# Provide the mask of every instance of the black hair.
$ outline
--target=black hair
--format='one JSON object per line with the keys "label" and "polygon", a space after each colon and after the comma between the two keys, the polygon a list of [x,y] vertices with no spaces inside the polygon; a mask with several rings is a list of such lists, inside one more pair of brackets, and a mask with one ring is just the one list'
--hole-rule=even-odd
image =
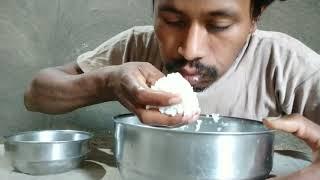
{"label": "black hair", "polygon": [[[251,15],[254,20],[258,20],[262,13],[264,9],[265,8],[269,6],[269,5],[275,1],[276,0],[251,0]],[[282,1],[287,1],[285,0],[279,0]]]}
{"label": "black hair", "polygon": [[[251,0],[251,15],[254,20],[258,20],[262,13],[264,9],[265,8],[275,1],[276,0]],[[155,0],[152,1],[153,6],[154,8],[154,2]],[[282,1],[287,1],[285,0],[279,0]]]}

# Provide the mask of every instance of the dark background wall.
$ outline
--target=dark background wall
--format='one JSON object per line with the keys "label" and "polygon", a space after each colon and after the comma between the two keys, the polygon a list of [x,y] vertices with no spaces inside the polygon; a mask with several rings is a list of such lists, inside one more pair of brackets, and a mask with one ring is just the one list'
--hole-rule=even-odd
{"label": "dark background wall", "polygon": [[[23,105],[23,93],[32,76],[42,68],[59,65],[74,60],[78,55],[95,47],[113,35],[135,25],[152,24],[151,0],[34,0],[1,0],[0,5],[0,128],[0,136],[7,135],[14,132],[29,130],[54,128],[65,129],[71,128],[76,129],[86,129],[98,132],[107,132],[113,127],[111,117],[127,111],[117,103],[106,103],[80,109],[68,114],[54,116],[37,113],[27,112]],[[315,50],[320,53],[319,25],[320,21],[320,0],[290,0],[286,2],[277,2],[271,6],[263,16],[260,25],[261,29],[280,31],[287,33],[299,39]]]}

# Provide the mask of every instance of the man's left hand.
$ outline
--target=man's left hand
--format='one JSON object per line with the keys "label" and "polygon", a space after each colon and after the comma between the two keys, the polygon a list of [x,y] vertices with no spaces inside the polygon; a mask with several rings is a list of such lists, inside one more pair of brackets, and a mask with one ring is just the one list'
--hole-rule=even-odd
{"label": "man's left hand", "polygon": [[309,145],[312,150],[313,154],[313,163],[309,166],[305,168],[293,173],[283,177],[279,177],[271,178],[273,180],[311,180],[320,179],[320,126],[299,114],[294,114],[275,119],[273,118],[264,118],[263,123],[269,128],[286,132],[291,133],[299,138],[303,140]]}

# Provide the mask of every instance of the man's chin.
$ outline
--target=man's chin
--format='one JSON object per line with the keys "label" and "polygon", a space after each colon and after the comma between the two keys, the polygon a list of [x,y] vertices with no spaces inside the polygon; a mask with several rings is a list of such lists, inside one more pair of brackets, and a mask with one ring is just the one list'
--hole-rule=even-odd
{"label": "man's chin", "polygon": [[201,92],[207,89],[212,83],[207,83],[199,81],[198,82],[194,82],[190,81],[192,82],[189,81],[190,85],[192,86],[194,91],[197,92]]}
{"label": "man's chin", "polygon": [[202,92],[208,88],[210,86],[191,86],[193,87],[193,91],[198,93]]}

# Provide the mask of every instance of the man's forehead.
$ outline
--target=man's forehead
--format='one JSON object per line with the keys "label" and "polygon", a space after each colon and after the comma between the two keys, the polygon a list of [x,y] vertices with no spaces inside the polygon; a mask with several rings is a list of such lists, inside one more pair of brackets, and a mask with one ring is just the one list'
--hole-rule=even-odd
{"label": "man's forehead", "polygon": [[249,10],[250,6],[250,0],[155,0],[155,8],[159,11],[175,11],[178,13],[182,13],[191,12],[199,14],[199,13],[209,15],[228,15],[233,16],[239,13],[241,13],[241,11],[245,11]]}

